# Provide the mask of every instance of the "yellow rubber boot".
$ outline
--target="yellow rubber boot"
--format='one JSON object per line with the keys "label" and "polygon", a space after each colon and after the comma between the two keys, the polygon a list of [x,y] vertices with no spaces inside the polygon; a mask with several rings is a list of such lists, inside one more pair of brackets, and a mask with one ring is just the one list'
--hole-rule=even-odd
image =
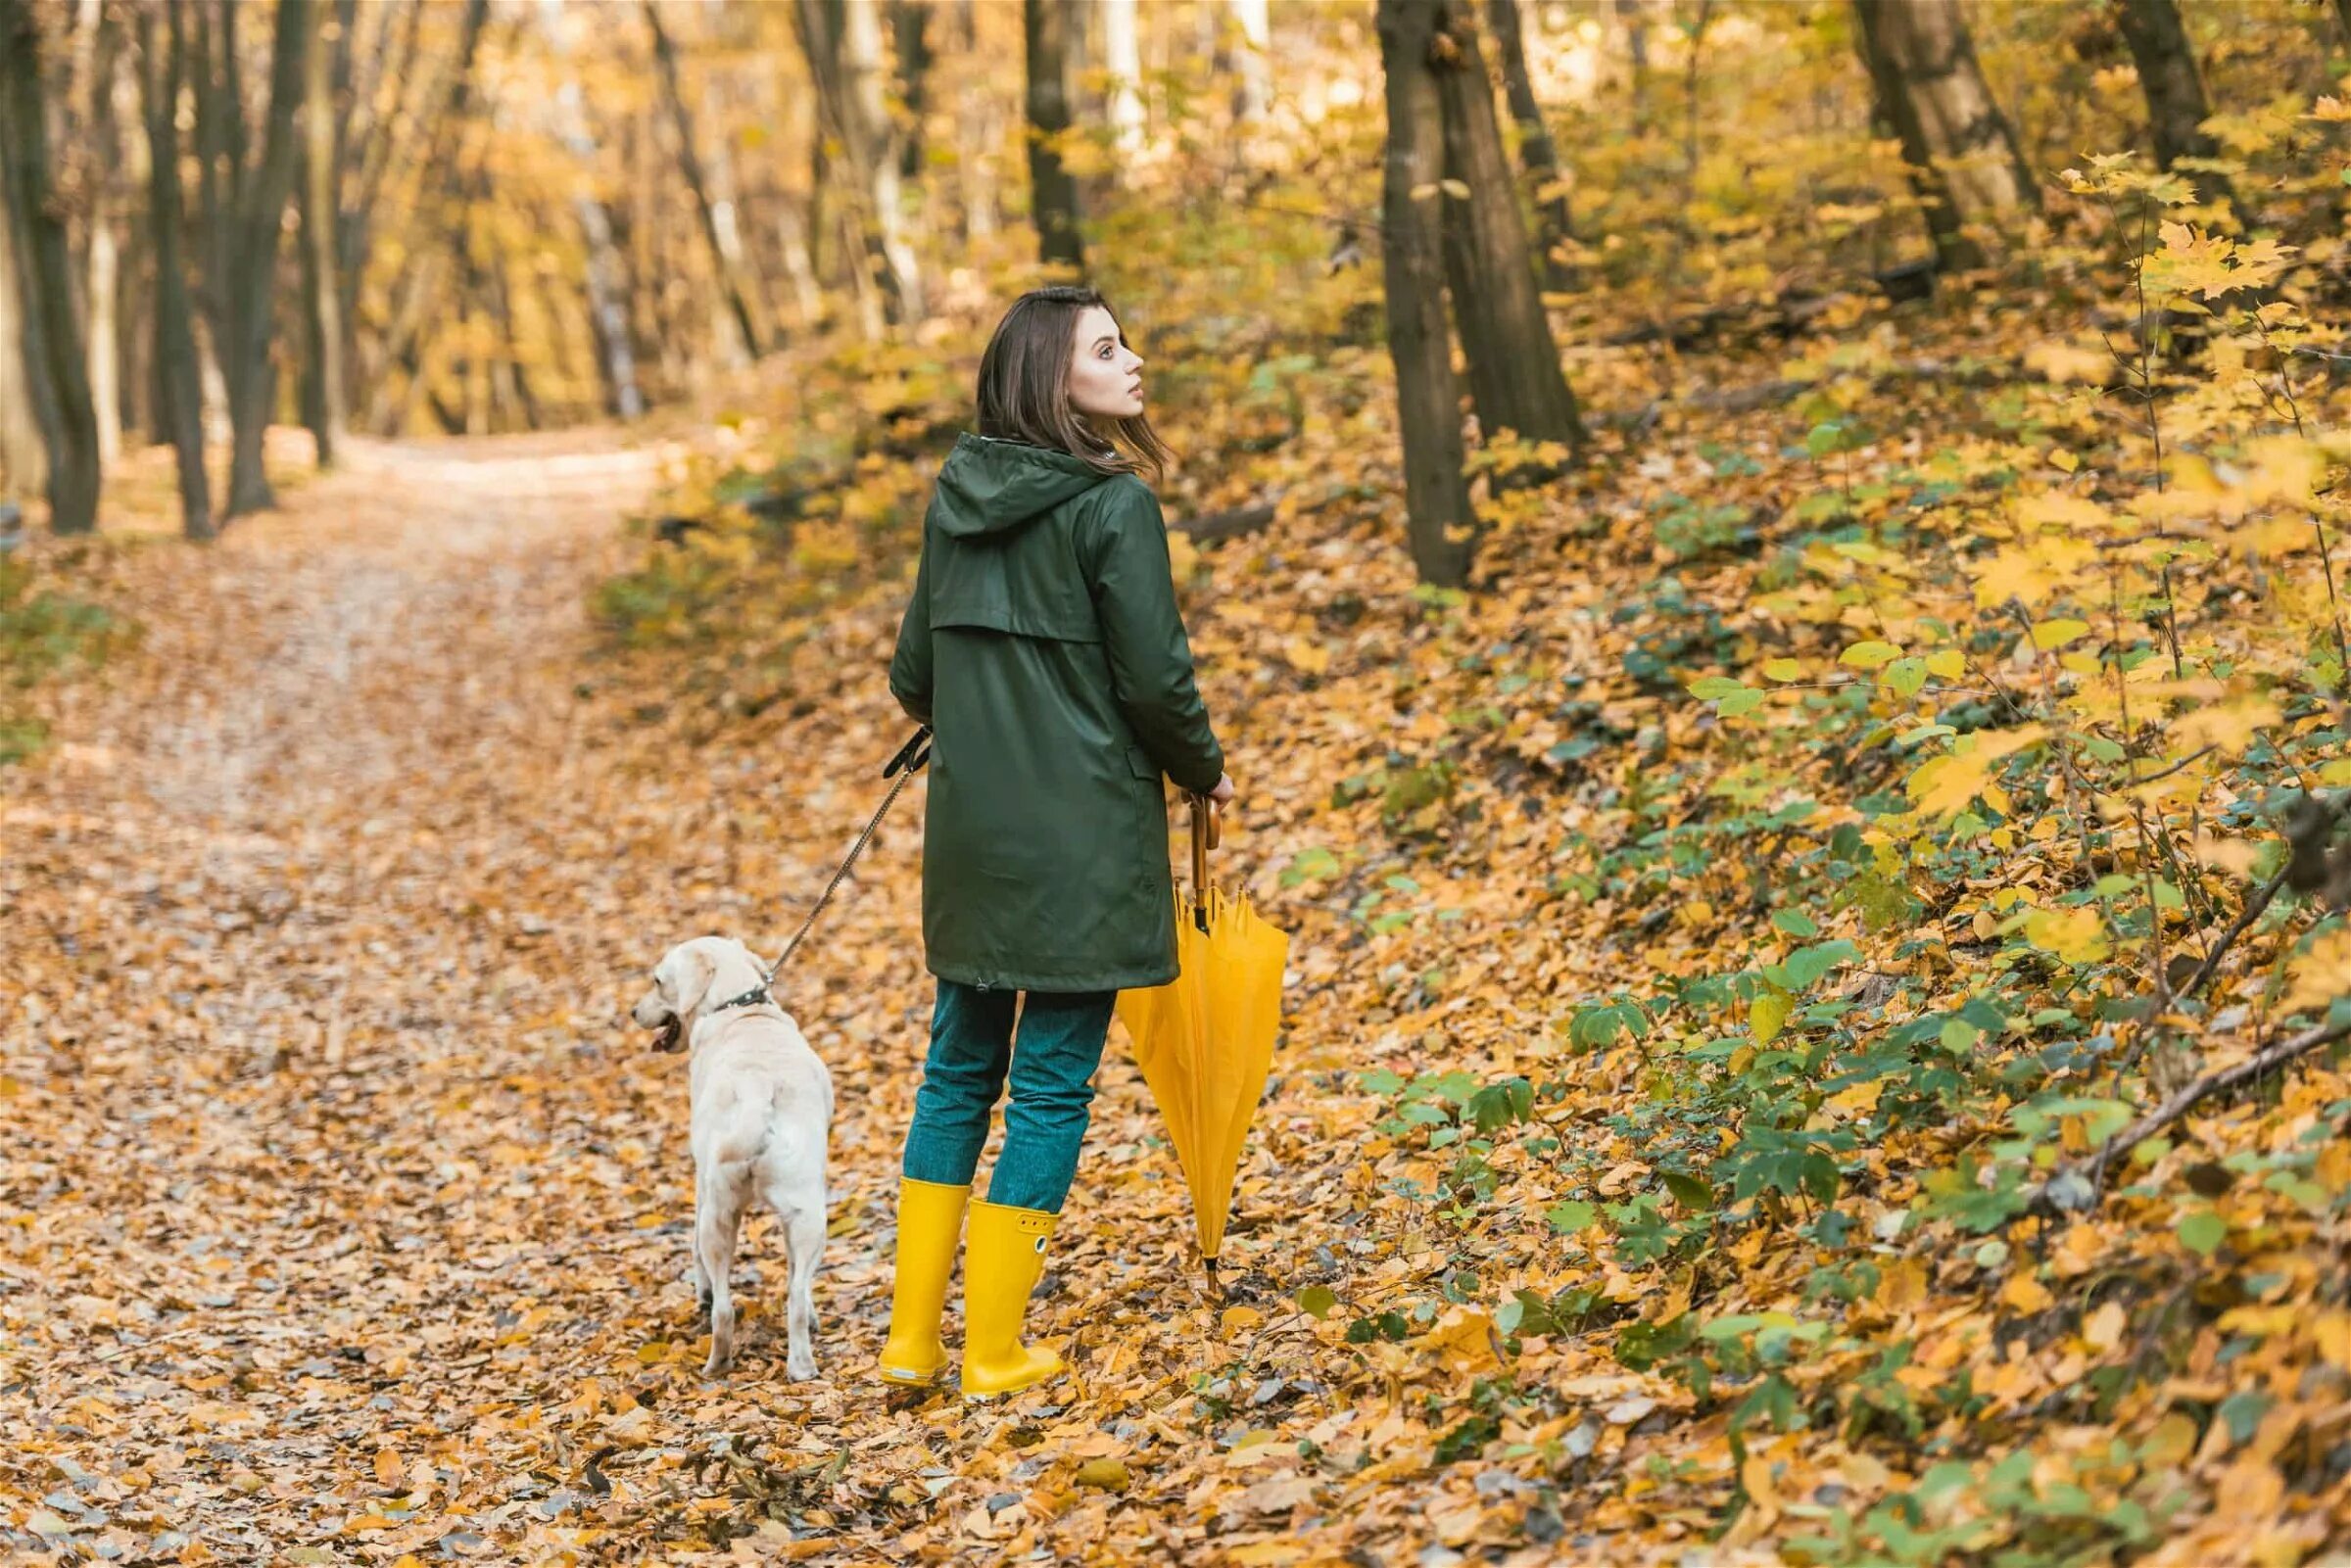
{"label": "yellow rubber boot", "polygon": [[971,1206],[971,1221],[965,1259],[965,1345],[960,1386],[966,1398],[985,1398],[1025,1389],[1061,1371],[1063,1362],[1055,1352],[1024,1345],[1021,1336],[1030,1297],[1042,1271],[1044,1253],[1058,1221],[1056,1214],[976,1200]]}
{"label": "yellow rubber boot", "polygon": [[902,1386],[928,1386],[938,1380],[946,1361],[940,1335],[941,1315],[970,1188],[902,1178],[897,1215],[895,1269],[889,1333],[877,1369],[882,1381]]}

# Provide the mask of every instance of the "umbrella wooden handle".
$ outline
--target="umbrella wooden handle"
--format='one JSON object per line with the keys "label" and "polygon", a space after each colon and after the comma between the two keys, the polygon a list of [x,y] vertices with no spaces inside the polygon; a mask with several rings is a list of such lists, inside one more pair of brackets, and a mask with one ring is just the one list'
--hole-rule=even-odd
{"label": "umbrella wooden handle", "polygon": [[1221,806],[1208,796],[1192,794],[1189,801],[1191,813],[1193,904],[1195,920],[1206,929],[1208,881],[1207,863],[1208,852],[1219,845],[1221,838]]}

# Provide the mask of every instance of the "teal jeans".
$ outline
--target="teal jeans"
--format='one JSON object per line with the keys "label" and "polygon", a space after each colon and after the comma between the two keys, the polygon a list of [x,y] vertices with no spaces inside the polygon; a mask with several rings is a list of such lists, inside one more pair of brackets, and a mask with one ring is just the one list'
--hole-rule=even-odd
{"label": "teal jeans", "polygon": [[[1011,1091],[1004,1137],[985,1195],[991,1203],[1058,1214],[1066,1199],[1090,1116],[1093,1085],[1118,993],[987,990],[941,978],[934,1014],[929,1054],[904,1150],[901,1172],[910,1179],[951,1186],[969,1185],[987,1136],[991,1112],[1009,1076]],[[1015,1001],[1022,1004],[1015,1042]]]}

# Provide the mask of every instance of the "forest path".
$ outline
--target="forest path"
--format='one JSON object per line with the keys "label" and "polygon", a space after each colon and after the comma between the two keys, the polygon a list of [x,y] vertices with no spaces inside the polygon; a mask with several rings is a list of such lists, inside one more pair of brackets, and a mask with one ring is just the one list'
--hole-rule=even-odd
{"label": "forest path", "polygon": [[[130,553],[145,646],[69,703],[50,750],[13,777],[0,809],[6,969],[0,1063],[0,1551],[81,1543],[127,1561],[173,1559],[192,1541],[220,1561],[388,1560],[438,1542],[523,1561],[576,1518],[585,1453],[516,1452],[499,1434],[579,1395],[608,1327],[681,1311],[684,1073],[642,1058],[616,1008],[694,913],[697,850],[678,842],[709,792],[656,771],[590,696],[598,662],[586,594],[623,557],[618,519],[653,483],[651,454],[579,440],[369,448],[200,554],[168,545]],[[766,1381],[764,1323],[752,1326],[748,1376]],[[745,1273],[758,1279],[768,1238],[755,1226]],[[628,1366],[650,1335],[623,1331]]]}

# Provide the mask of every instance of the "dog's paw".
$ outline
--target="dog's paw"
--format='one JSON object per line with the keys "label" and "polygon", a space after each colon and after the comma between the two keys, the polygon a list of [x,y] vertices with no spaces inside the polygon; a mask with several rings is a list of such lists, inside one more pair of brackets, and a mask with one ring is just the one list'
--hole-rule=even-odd
{"label": "dog's paw", "polygon": [[817,1377],[817,1368],[812,1354],[804,1351],[789,1354],[787,1362],[788,1377],[793,1381],[809,1381]]}
{"label": "dog's paw", "polygon": [[702,1370],[705,1377],[714,1378],[723,1376],[732,1370],[735,1357],[731,1354],[723,1358],[714,1353],[706,1361]]}

